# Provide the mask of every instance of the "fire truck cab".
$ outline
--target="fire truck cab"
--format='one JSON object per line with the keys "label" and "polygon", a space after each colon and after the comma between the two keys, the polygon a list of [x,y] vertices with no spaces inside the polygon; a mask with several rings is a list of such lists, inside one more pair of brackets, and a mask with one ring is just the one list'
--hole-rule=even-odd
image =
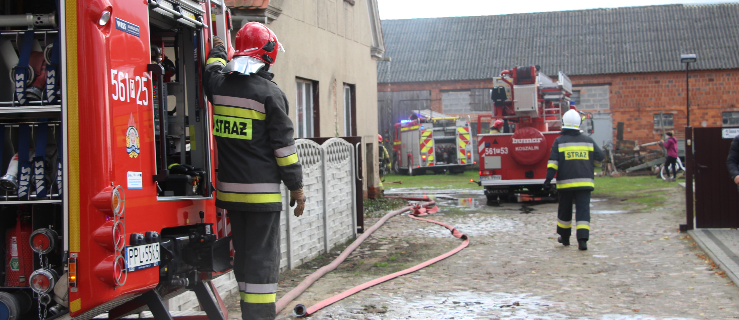
{"label": "fire truck cab", "polygon": [[428,170],[438,174],[448,171],[455,174],[461,173],[469,166],[473,164],[472,151],[472,144],[470,138],[470,127],[468,122],[457,117],[442,117],[432,118],[419,113],[414,113],[409,120],[404,120],[394,125],[393,144],[393,169],[397,173],[413,175],[425,174]]}
{"label": "fire truck cab", "polygon": [[[539,71],[539,66],[514,67],[501,73],[499,77],[494,78],[491,98],[494,102],[493,113],[478,115],[478,124],[499,119],[504,120],[504,130],[500,133],[482,132],[482,125],[478,125],[479,185],[485,187],[485,194],[489,204],[503,200],[513,200],[516,194],[525,194],[535,197],[547,197],[553,193],[549,190],[543,190],[543,183],[546,177],[547,163],[554,140],[560,135],[562,114],[576,107],[569,102],[572,91],[572,83],[565,73],[560,72],[556,81]],[[592,121],[589,114],[581,113],[585,120],[581,127],[588,127],[592,134]],[[557,184],[555,178],[551,184]]]}
{"label": "fire truck cab", "polygon": [[209,282],[213,276],[231,269],[229,238],[221,233],[226,218],[215,209],[214,190],[215,168],[211,108],[203,92],[201,77],[214,34],[228,40],[229,18],[223,0],[0,0],[0,183],[0,255],[4,263],[0,276],[0,320],[65,318],[88,319],[107,312],[110,318],[124,316],[148,306],[156,318],[171,318],[161,300],[193,289],[210,319],[225,318],[211,293],[217,293]]}

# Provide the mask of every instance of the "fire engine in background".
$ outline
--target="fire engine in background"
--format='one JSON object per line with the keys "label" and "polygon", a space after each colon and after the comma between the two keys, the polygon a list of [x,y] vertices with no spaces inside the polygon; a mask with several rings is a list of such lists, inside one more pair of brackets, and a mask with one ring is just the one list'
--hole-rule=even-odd
{"label": "fire engine in background", "polygon": [[431,117],[431,113],[414,112],[409,119],[395,124],[393,138],[393,169],[397,173],[406,173],[412,176],[426,173],[427,170],[439,174],[448,171],[455,174],[460,173],[473,164],[472,147],[469,122],[456,117],[443,116],[439,117]]}
{"label": "fire engine in background", "polygon": [[[484,186],[488,204],[505,200],[513,200],[515,194],[526,194],[538,197],[551,195],[552,191],[543,189],[543,183],[546,177],[547,163],[552,145],[560,133],[562,114],[576,107],[569,102],[573,87],[570,80],[564,73],[559,72],[557,82],[540,72],[537,65],[527,67],[517,67],[501,72],[500,77],[494,78],[491,97],[494,102],[493,115],[478,115],[478,124],[501,119],[505,122],[501,133],[493,133],[483,132],[483,125],[478,125],[479,185]],[[582,125],[589,128],[588,133],[592,135],[592,121],[589,114],[580,113],[586,118]],[[551,184],[557,184],[555,178]]]}
{"label": "fire engine in background", "polygon": [[0,166],[3,170],[0,182],[0,252],[5,263],[0,275],[0,319],[89,318],[108,311],[110,319],[149,307],[157,319],[171,319],[161,300],[193,289],[210,319],[225,319],[210,281],[213,276],[230,269],[229,237],[220,234],[227,222],[216,211],[213,195],[214,160],[211,109],[202,90],[201,75],[214,33],[228,40],[229,14],[222,1],[172,0],[0,0]]}

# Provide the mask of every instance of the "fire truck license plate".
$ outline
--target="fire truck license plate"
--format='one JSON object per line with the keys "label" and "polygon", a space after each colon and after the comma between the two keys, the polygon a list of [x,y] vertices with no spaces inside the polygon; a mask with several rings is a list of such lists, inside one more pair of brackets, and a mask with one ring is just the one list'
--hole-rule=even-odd
{"label": "fire truck license plate", "polygon": [[490,175],[488,176],[481,176],[481,180],[502,180],[502,175]]}
{"label": "fire truck license plate", "polygon": [[125,258],[128,272],[130,272],[160,265],[160,248],[159,243],[153,243],[144,245],[128,247],[125,248]]}

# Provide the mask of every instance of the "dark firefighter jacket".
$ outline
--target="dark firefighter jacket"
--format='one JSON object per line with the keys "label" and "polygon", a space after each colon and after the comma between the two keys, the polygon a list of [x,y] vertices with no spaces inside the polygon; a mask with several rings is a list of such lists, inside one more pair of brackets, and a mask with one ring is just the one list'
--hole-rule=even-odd
{"label": "dark firefighter jacket", "polygon": [[214,108],[213,123],[213,134],[217,143],[218,159],[218,177],[216,206],[228,210],[265,212],[282,210],[280,186],[282,180],[290,190],[302,189],[302,168],[298,160],[293,133],[293,125],[288,115],[289,109],[286,96],[271,79],[273,75],[262,69],[259,73],[248,75],[219,73],[226,65],[227,53],[221,45],[211,50],[204,74],[204,85],[207,96]]}
{"label": "dark firefighter jacket", "polygon": [[547,168],[547,180],[551,180],[556,174],[557,178],[556,186],[558,190],[594,190],[594,161],[602,161],[605,155],[589,136],[582,135],[578,130],[572,130],[568,129],[562,131],[562,135],[555,140],[552,148]]}

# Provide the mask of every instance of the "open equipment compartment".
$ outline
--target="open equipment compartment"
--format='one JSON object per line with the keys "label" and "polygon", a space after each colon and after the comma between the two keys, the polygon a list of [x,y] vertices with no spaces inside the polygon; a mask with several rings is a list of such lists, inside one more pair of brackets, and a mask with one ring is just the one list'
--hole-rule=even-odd
{"label": "open equipment compartment", "polygon": [[207,109],[207,101],[203,93],[201,79],[202,70],[205,60],[205,32],[207,28],[202,18],[205,13],[200,4],[187,0],[171,1],[161,0],[157,1],[151,0],[149,4],[149,13],[152,63],[149,68],[152,73],[154,92],[154,108],[157,172],[153,179],[158,183],[160,200],[188,197],[211,197],[213,190],[210,173],[210,127]]}
{"label": "open equipment compartment", "polygon": [[0,306],[10,318],[29,319],[59,315],[67,312],[64,299],[55,294],[55,286],[62,293],[66,291],[65,256],[62,235],[64,234],[63,215],[63,156],[62,139],[65,129],[62,117],[61,86],[62,73],[61,62],[61,35],[57,3],[53,0],[25,1],[0,0],[0,256],[4,264],[0,272]]}

